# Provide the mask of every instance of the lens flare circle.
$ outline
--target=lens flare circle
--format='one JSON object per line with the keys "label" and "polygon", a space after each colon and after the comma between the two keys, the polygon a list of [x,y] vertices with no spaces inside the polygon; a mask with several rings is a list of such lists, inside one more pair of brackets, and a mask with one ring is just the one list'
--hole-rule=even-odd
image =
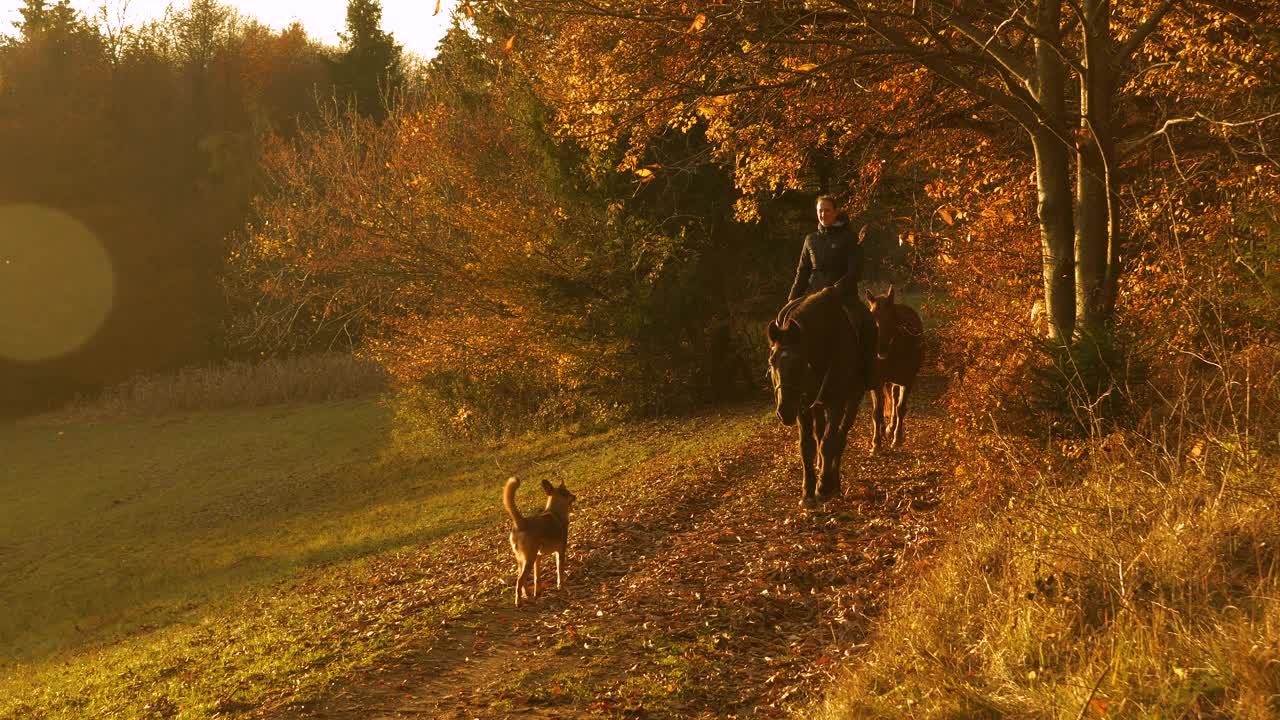
{"label": "lens flare circle", "polygon": [[36,363],[68,354],[83,346],[100,330],[112,308],[115,292],[115,276],[110,258],[100,242],[85,225],[63,212],[38,205],[0,205],[0,357],[24,363]]}

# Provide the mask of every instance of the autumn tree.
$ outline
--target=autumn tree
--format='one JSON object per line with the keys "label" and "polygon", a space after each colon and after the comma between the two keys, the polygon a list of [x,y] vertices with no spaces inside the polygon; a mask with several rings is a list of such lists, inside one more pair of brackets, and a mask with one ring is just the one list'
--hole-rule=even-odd
{"label": "autumn tree", "polygon": [[[272,183],[246,241],[237,246],[227,283],[243,311],[238,329],[245,342],[268,351],[340,345],[369,351],[386,364],[411,392],[427,392],[448,409],[445,415],[498,426],[677,406],[731,393],[743,384],[735,373],[731,309],[742,305],[723,295],[726,273],[741,281],[762,239],[725,222],[733,201],[726,178],[689,176],[681,187],[654,181],[637,190],[631,176],[615,172],[616,158],[600,160],[573,143],[558,142],[547,133],[552,116],[502,50],[458,26],[445,37],[418,94],[379,123],[355,113],[331,117],[327,126],[272,148],[268,166]],[[677,157],[706,149],[675,133],[658,157]]]}
{"label": "autumn tree", "polygon": [[564,4],[534,0],[495,8],[498,17],[512,11],[525,23],[513,32],[532,69],[544,78],[544,91],[559,102],[569,133],[604,138],[626,138],[639,149],[655,131],[672,123],[706,122],[746,192],[794,187],[798,170],[811,160],[813,150],[847,142],[852,129],[869,121],[869,105],[879,105],[881,122],[891,125],[897,99],[928,87],[946,100],[930,123],[954,126],[1009,125],[1022,130],[1033,150],[1043,262],[1043,287],[1055,337],[1070,339],[1077,329],[1098,330],[1112,316],[1124,261],[1124,235],[1118,206],[1124,190],[1135,125],[1156,131],[1175,109],[1137,106],[1131,99],[1135,82],[1176,73],[1176,66],[1146,63],[1142,51],[1173,14],[1195,15],[1213,22],[1265,28],[1275,5],[1171,0],[1154,4],[1048,0],[971,4],[929,1],[754,4],[737,2]]}

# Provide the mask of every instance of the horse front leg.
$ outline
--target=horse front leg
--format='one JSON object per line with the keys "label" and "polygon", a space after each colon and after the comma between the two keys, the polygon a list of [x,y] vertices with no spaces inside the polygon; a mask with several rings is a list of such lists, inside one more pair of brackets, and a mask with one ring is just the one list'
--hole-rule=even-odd
{"label": "horse front leg", "polygon": [[861,399],[860,394],[856,394],[847,401],[839,413],[830,418],[823,437],[822,448],[822,471],[818,494],[823,500],[838,497],[841,493],[841,469],[843,453],[847,444],[848,433],[856,416],[856,411]]}
{"label": "horse front leg", "polygon": [[906,412],[906,402],[910,392],[910,386],[903,385],[901,386],[896,386],[895,400],[893,410],[892,441],[892,446],[896,448],[905,442],[905,427],[904,423]]}
{"label": "horse front leg", "polygon": [[872,433],[871,448],[873,454],[880,451],[883,438],[885,434],[885,421],[884,417],[885,403],[884,391],[882,387],[875,387],[870,390],[872,421]]}
{"label": "horse front leg", "polygon": [[814,423],[812,434],[816,447],[814,466],[815,476],[820,487],[824,472],[826,457],[822,450],[824,439],[827,433],[830,420],[825,408],[819,406],[813,412]]}
{"label": "horse front leg", "polygon": [[799,430],[799,443],[802,462],[803,484],[801,506],[807,509],[812,509],[817,507],[815,492],[817,477],[815,470],[815,463],[817,452],[817,437],[814,431],[814,420],[813,413],[806,409],[799,414],[798,422]]}

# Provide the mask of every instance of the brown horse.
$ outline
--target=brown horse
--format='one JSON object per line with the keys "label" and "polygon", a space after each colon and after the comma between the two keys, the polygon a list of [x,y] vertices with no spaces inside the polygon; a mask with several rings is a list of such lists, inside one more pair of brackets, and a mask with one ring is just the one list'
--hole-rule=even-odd
{"label": "brown horse", "polygon": [[789,302],[769,326],[767,334],[770,345],[769,372],[778,416],[786,426],[799,421],[799,441],[803,466],[803,490],[801,505],[807,509],[816,508],[819,501],[840,495],[840,463],[850,429],[865,390],[864,343],[874,342],[847,313],[838,291],[829,288]]}
{"label": "brown horse", "polygon": [[877,327],[877,367],[880,387],[871,390],[873,425],[872,452],[880,450],[883,440],[890,439],[893,447],[898,447],[905,439],[904,421],[906,413],[906,402],[923,362],[923,327],[919,315],[910,307],[895,303],[893,287],[883,296],[876,296],[867,290],[866,298]]}

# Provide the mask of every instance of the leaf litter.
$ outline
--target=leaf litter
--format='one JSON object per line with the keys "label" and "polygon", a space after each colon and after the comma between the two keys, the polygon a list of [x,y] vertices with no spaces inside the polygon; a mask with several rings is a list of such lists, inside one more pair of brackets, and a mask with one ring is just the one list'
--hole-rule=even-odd
{"label": "leaf litter", "polygon": [[511,606],[514,576],[505,520],[495,493],[495,525],[483,531],[459,534],[445,553],[394,556],[371,577],[367,614],[384,613],[390,605],[400,617],[449,599],[469,601],[472,607],[428,632],[403,636],[397,660],[356,673],[317,701],[302,703],[286,698],[253,714],[260,717],[335,720],[410,718],[732,718],[787,717],[811,705],[844,664],[863,648],[891,591],[930,560],[944,487],[952,472],[944,443],[919,440],[944,437],[946,419],[936,402],[943,380],[925,377],[910,420],[913,442],[883,455],[870,455],[865,410],[853,431],[843,464],[845,495],[814,514],[798,510],[799,466],[793,429],[769,423],[725,453],[682,465],[661,457],[618,472],[614,483],[587,500],[572,518],[565,587],[555,589],[554,560],[543,561],[540,596],[518,610]]}

